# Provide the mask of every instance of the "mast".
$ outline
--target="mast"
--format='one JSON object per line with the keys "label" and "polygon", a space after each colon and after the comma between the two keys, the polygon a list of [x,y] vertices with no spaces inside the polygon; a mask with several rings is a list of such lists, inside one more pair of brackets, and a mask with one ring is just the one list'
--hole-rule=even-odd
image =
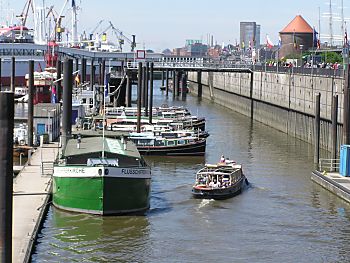
{"label": "mast", "polygon": [[344,24],[345,20],[344,15],[344,5],[343,0],[341,0],[341,32],[343,37],[345,33]]}
{"label": "mast", "polygon": [[78,41],[77,36],[78,36],[77,31],[77,7],[75,3],[75,0],[72,0],[72,40],[72,46],[74,46],[76,45]]}
{"label": "mast", "polygon": [[330,45],[332,48],[333,44],[333,20],[332,5],[332,0],[330,0],[329,5],[329,22],[330,38]]}

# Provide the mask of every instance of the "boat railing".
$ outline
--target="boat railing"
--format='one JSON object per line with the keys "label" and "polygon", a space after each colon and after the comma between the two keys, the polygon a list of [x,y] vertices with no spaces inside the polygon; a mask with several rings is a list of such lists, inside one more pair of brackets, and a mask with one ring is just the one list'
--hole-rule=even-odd
{"label": "boat railing", "polygon": [[319,159],[319,171],[324,172],[322,171],[329,172],[339,172],[340,160],[341,159]]}

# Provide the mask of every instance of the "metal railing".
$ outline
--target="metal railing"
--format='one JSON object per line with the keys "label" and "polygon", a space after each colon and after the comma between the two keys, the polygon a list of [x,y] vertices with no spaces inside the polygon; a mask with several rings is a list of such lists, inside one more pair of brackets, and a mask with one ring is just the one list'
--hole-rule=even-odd
{"label": "metal railing", "polygon": [[[205,69],[235,69],[239,70],[242,69],[246,69],[254,71],[267,72],[272,72],[277,73],[306,75],[317,76],[326,76],[331,77],[342,78],[344,73],[343,69],[317,68],[294,67],[292,68],[287,67],[279,66],[281,67],[271,66],[257,65],[238,63],[234,61],[208,61],[199,60],[195,61],[154,61],[154,67],[159,68],[182,68]],[[138,69],[138,62],[127,62],[127,68],[132,69]]]}
{"label": "metal railing", "polygon": [[46,161],[44,163],[44,160],[41,164],[41,175],[46,175],[50,176],[53,175],[54,167],[54,162]]}
{"label": "metal railing", "polygon": [[341,159],[319,159],[319,171],[321,172],[325,171],[326,172],[339,172],[340,160]]}

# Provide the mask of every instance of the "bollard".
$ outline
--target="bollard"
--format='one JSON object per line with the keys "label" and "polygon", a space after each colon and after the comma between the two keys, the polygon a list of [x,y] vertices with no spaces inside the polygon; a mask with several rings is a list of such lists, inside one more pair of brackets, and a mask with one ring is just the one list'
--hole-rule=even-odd
{"label": "bollard", "polygon": [[13,140],[14,118],[14,94],[11,92],[0,92],[0,105],[1,109],[0,114],[0,262],[12,262],[12,219],[13,201],[12,197],[13,191]]}
{"label": "bollard", "polygon": [[331,159],[336,159],[337,157],[337,129],[338,111],[338,95],[333,95],[332,102],[332,112],[331,116],[332,122],[332,146]]}
{"label": "bollard", "polygon": [[321,94],[319,93],[316,94],[315,103],[315,115],[314,128],[315,126],[314,135],[314,141],[315,145],[314,154],[314,163],[316,168],[318,168],[319,161],[320,147],[320,100]]}
{"label": "bollard", "polygon": [[153,86],[154,88],[153,80],[153,76],[154,64],[155,63],[151,62],[150,67],[150,88],[149,105],[149,124],[152,124],[153,106]]}
{"label": "bollard", "polygon": [[16,76],[15,72],[16,66],[15,57],[12,57],[11,60],[11,76],[10,91],[13,92],[15,91],[15,74]]}
{"label": "bollard", "polygon": [[142,88],[142,83],[143,83],[142,79],[143,71],[142,62],[139,62],[138,67],[138,76],[137,101],[137,133],[140,133],[141,129],[141,106]]}
{"label": "bollard", "polygon": [[62,129],[62,151],[64,151],[65,147],[66,147],[68,138],[71,136],[71,131],[72,127],[71,123],[72,113],[72,95],[73,79],[72,75],[73,71],[73,62],[71,59],[67,59],[64,63],[64,67],[63,92],[63,108]]}
{"label": "bollard", "polygon": [[166,97],[168,97],[169,89],[169,69],[166,69]]}
{"label": "bollard", "polygon": [[28,146],[33,146],[33,124],[34,104],[34,94],[35,90],[34,85],[34,62],[35,61],[31,60],[29,62],[29,69],[28,88],[28,120],[27,124],[28,142]]}

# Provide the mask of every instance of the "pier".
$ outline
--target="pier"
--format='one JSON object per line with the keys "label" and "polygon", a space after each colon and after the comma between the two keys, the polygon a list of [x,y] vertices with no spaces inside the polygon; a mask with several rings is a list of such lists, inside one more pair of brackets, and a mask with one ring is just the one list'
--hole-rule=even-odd
{"label": "pier", "polygon": [[51,144],[47,144],[42,147],[38,147],[31,157],[30,162],[25,165],[18,175],[14,178],[13,191],[13,249],[13,262],[21,263],[30,261],[32,251],[37,235],[40,230],[41,224],[48,208],[51,192],[53,162],[56,158],[59,150],[57,142]]}

